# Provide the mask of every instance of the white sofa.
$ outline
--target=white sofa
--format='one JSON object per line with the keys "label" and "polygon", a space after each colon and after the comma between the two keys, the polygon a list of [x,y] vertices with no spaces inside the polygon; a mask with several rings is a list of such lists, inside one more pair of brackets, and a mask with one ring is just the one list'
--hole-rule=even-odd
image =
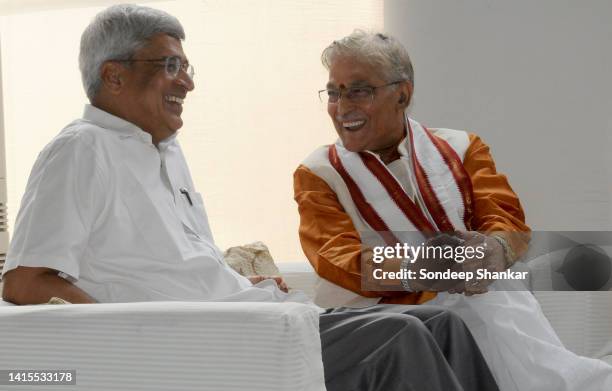
{"label": "white sofa", "polygon": [[[77,369],[77,386],[54,386],[54,390],[209,390],[214,391],[247,390],[288,390],[325,391],[318,326],[318,314],[312,307],[294,303],[277,304],[263,303],[198,303],[168,302],[164,303],[147,303],[50,306],[0,306],[0,369]],[[578,354],[604,359],[612,364],[612,292],[535,292],[546,315],[567,347]],[[330,302],[317,288],[322,282],[307,262],[277,264],[290,287],[304,291],[318,303],[324,305]],[[19,386],[21,390],[40,390],[40,386]]]}
{"label": "white sofa", "polygon": [[[153,302],[147,303],[69,305],[15,306],[5,304],[0,307],[0,370],[76,370],[76,385],[45,387],[38,385],[9,387],[22,390],[35,390],[47,389],[73,391],[147,390],[264,391],[278,390],[325,391],[318,325],[318,312],[314,307],[296,303],[251,303]],[[0,389],[4,390],[9,388],[0,384]]]}

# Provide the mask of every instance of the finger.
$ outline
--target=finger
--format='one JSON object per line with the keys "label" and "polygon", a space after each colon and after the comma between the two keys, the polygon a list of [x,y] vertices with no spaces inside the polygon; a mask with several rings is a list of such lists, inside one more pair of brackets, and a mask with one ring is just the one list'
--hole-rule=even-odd
{"label": "finger", "polygon": [[471,242],[476,240],[480,240],[479,238],[484,235],[476,231],[464,231],[462,232],[457,232],[456,236],[466,242]]}
{"label": "finger", "polygon": [[272,276],[268,278],[270,278],[274,279],[275,283],[276,282],[279,289],[286,293],[288,293],[288,287],[283,278],[284,277],[278,276]]}
{"label": "finger", "polygon": [[483,294],[488,292],[488,291],[485,287],[485,289],[477,291],[473,291],[467,296],[480,295],[478,294]]}
{"label": "finger", "polygon": [[428,246],[447,246],[455,247],[460,245],[464,242],[462,239],[455,236],[444,233],[433,237],[428,240],[427,243]]}
{"label": "finger", "polygon": [[468,291],[467,289],[465,293],[467,296],[470,296],[478,294],[483,294],[489,291],[487,287],[482,285],[478,285],[478,286],[471,287]]}

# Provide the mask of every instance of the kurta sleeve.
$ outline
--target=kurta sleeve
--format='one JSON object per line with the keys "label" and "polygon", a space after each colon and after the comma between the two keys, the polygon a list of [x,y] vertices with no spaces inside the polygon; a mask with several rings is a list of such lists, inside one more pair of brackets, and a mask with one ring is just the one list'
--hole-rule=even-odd
{"label": "kurta sleeve", "polygon": [[361,290],[361,239],[350,218],[340,203],[335,193],[324,180],[320,178],[305,166],[300,165],[294,173],[294,197],[298,205],[300,219],[299,236],[304,253],[316,271],[321,277],[358,294],[369,297],[376,297],[385,296],[381,302],[412,304],[423,302],[436,295],[429,292],[406,293],[402,292],[371,292]]}
{"label": "kurta sleeve", "polygon": [[102,207],[105,191],[102,178],[94,153],[81,137],[61,135],[46,147],[40,154],[32,170],[21,204],[4,269],[3,274],[19,266],[51,268],[64,273],[75,279],[79,278],[82,254],[86,251],[90,231]]}
{"label": "kurta sleeve", "polygon": [[354,226],[350,217],[344,210],[333,191],[326,182],[310,171],[307,167],[300,165],[294,173],[294,197],[297,203],[300,216],[299,237],[305,254],[319,275],[354,292],[361,294],[361,244],[360,237]]}
{"label": "kurta sleeve", "polygon": [[473,192],[473,215],[467,226],[472,230],[504,236],[516,258],[526,252],[530,236],[530,228],[526,225],[524,212],[518,197],[509,184],[506,176],[497,172],[489,147],[476,135],[470,134],[470,143],[465,153],[463,164],[472,182]]}

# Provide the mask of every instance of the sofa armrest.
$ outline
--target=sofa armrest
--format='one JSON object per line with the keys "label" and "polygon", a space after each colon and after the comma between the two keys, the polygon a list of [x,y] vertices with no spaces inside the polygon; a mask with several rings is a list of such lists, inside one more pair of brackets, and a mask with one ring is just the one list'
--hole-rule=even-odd
{"label": "sofa armrest", "polygon": [[151,302],[147,303],[19,306],[0,306],[0,369],[76,369],[77,386],[69,386],[70,390],[109,390],[113,389],[182,390],[297,390],[314,391],[325,390],[324,384],[317,310],[304,304],[288,303]]}

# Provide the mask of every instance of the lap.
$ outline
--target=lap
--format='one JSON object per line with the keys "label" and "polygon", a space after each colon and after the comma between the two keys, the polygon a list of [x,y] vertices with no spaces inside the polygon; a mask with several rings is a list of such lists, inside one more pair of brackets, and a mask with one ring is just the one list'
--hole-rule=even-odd
{"label": "lap", "polygon": [[364,319],[381,319],[390,318],[403,319],[407,322],[412,322],[416,324],[443,318],[458,318],[449,310],[443,306],[419,305],[381,304],[363,308],[350,308],[342,307],[329,309],[321,315],[320,319],[323,326],[338,321],[349,319],[354,319],[357,321]]}

